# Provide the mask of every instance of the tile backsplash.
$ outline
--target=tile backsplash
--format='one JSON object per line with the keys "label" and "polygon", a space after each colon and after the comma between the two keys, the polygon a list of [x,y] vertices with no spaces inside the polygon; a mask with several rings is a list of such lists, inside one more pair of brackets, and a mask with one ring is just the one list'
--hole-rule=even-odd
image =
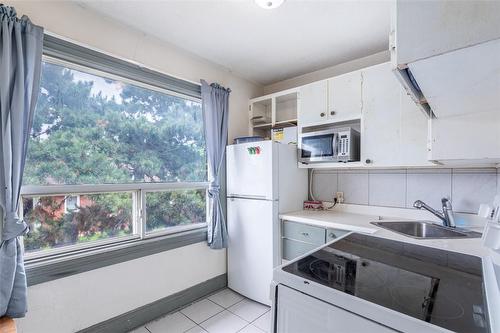
{"label": "tile backsplash", "polygon": [[337,191],[344,192],[345,203],[367,205],[405,208],[411,208],[415,200],[422,200],[434,208],[441,209],[441,198],[446,197],[451,199],[454,211],[468,213],[477,213],[480,203],[491,203],[495,195],[500,193],[500,169],[492,168],[465,168],[445,169],[389,169],[367,170],[356,169],[342,170],[316,169],[313,176],[312,185],[314,197],[318,200],[331,201]]}

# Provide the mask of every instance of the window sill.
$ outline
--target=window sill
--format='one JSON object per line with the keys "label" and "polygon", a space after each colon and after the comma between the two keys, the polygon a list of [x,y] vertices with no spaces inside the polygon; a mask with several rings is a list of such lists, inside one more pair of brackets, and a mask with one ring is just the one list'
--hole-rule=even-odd
{"label": "window sill", "polygon": [[27,259],[25,262],[28,286],[34,285],[108,266],[185,246],[201,242],[207,240],[207,230],[205,225],[200,228],[173,234],[156,235],[152,234],[147,239],[137,239],[124,242],[87,249],[73,253],[69,253],[39,258]]}

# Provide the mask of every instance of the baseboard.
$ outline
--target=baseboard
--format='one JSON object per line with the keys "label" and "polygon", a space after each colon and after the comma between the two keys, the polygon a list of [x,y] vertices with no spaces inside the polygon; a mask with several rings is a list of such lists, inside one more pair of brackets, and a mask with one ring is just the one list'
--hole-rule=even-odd
{"label": "baseboard", "polygon": [[77,332],[82,333],[127,332],[145,324],[155,319],[171,312],[179,308],[187,305],[214,292],[227,286],[227,274],[223,274],[216,277],[179,292],[133,310],[102,322]]}

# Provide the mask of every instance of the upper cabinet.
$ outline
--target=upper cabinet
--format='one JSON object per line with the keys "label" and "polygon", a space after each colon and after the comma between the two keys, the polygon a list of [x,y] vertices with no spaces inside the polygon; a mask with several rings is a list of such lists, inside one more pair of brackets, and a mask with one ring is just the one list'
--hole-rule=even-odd
{"label": "upper cabinet", "polygon": [[467,114],[454,117],[433,118],[429,120],[430,124],[429,153],[428,158],[440,164],[455,165],[495,165],[500,166],[500,110],[496,112],[488,112],[477,114]]}
{"label": "upper cabinet", "polygon": [[340,122],[361,118],[361,92],[362,80],[360,71],[356,71],[338,76],[330,79],[316,82],[300,87],[300,93],[298,119],[301,127],[319,125],[326,123]]}
{"label": "upper cabinet", "polygon": [[427,118],[417,107],[401,86],[392,72],[390,63],[385,63],[362,70],[363,82],[362,92],[363,110],[361,141],[361,161],[368,165],[376,167],[411,166],[427,166],[432,165],[427,159]]}
{"label": "upper cabinet", "polygon": [[400,88],[388,65],[384,64],[371,67],[363,71],[363,123],[361,141],[361,160],[368,165],[379,166],[399,165],[400,147],[400,142],[399,138],[401,133],[400,124],[400,112],[399,108],[400,94]]}
{"label": "upper cabinet", "polygon": [[359,119],[361,116],[361,98],[362,82],[361,71],[357,71],[337,76],[327,81],[328,87],[328,119],[335,122],[344,121],[355,119]]}
{"label": "upper cabinet", "polygon": [[327,120],[328,118],[327,114],[328,108],[328,86],[327,81],[319,81],[300,87],[298,119],[300,126],[316,125]]}
{"label": "upper cabinet", "polygon": [[297,125],[298,97],[298,89],[291,89],[252,99],[249,102],[249,117],[250,121],[249,128],[250,135],[259,135],[265,138],[271,138],[271,133],[272,129],[288,127]]}
{"label": "upper cabinet", "polygon": [[351,127],[360,132],[361,141],[360,150],[361,159],[359,162],[300,165],[300,167],[330,167],[417,167],[434,165],[428,160],[428,118],[418,108],[398,82],[390,63],[388,62],[306,85],[293,90],[256,98],[250,101],[250,117],[258,123],[253,123],[253,134],[262,134],[266,130],[285,123],[293,125],[296,116],[299,135],[310,127],[321,128],[323,124],[343,127]]}

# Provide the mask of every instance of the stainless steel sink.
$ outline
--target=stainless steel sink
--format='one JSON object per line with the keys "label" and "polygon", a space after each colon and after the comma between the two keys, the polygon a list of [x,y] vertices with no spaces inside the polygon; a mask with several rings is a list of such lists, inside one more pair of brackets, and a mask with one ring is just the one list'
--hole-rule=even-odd
{"label": "stainless steel sink", "polygon": [[431,222],[425,221],[391,221],[384,222],[379,221],[370,223],[372,224],[391,231],[411,237],[421,239],[432,239],[455,238],[477,238],[481,237],[481,233],[465,230],[467,229],[444,227]]}

